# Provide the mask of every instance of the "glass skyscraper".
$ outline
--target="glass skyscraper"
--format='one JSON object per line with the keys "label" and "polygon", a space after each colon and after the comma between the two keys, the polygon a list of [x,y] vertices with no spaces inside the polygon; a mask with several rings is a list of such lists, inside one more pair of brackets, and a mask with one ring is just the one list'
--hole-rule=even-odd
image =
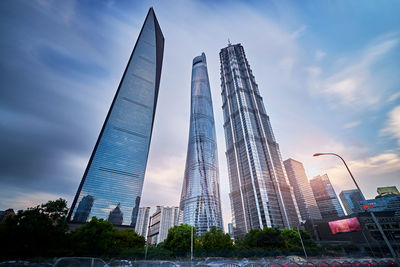
{"label": "glass skyscraper", "polygon": [[163,56],[164,38],[152,7],[148,13],[111,106],[99,136],[71,207],[68,217],[68,221],[82,223],[94,216],[98,218],[108,219],[116,225],[126,225],[134,227],[136,223],[151,138],[158,94]]}
{"label": "glass skyscraper", "polygon": [[334,219],[344,216],[344,212],[340,204],[336,194],[327,174],[321,176],[319,175],[310,180],[310,184],[313,191],[314,196],[323,219]]}
{"label": "glass skyscraper", "polygon": [[303,164],[300,162],[290,158],[284,161],[284,165],[291,185],[293,187],[296,200],[300,213],[302,220],[313,219],[322,219],[321,215],[305,171]]}
{"label": "glass skyscraper", "polygon": [[199,236],[209,230],[213,226],[223,229],[219,184],[219,177],[217,147],[213,109],[205,54],[203,52],[202,55],[194,58],[192,68],[191,95],[191,108],[190,125],[188,146],[186,164],[180,204],[180,209],[182,222],[196,227],[196,231]]}
{"label": "glass skyscraper", "polygon": [[364,206],[363,199],[361,192],[357,189],[354,189],[350,190],[346,190],[342,191],[339,195],[339,197],[346,211],[347,215],[363,211],[362,206],[363,204]]}
{"label": "glass skyscraper", "polygon": [[253,75],[241,44],[229,45],[220,52],[221,71],[222,105],[224,116],[224,125],[226,145],[226,153],[230,182],[230,196],[235,237],[242,237],[253,228],[275,227],[286,228],[295,228],[299,222],[299,211],[293,194],[293,190],[289,183],[281,157],[279,146],[275,139],[257,84]]}

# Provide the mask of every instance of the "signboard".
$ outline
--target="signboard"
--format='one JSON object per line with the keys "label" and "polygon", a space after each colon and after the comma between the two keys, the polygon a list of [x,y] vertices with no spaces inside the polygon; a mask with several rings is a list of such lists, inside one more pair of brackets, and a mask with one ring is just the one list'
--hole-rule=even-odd
{"label": "signboard", "polygon": [[356,217],[352,217],[354,218],[350,218],[341,220],[331,221],[329,222],[329,226],[331,230],[332,234],[335,234],[343,232],[360,231],[361,229],[360,223]]}

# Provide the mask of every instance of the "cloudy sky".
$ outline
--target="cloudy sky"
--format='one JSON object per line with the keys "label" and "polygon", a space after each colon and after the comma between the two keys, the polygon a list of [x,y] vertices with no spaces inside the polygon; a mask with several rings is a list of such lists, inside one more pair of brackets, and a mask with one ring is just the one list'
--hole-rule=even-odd
{"label": "cloudy sky", "polygon": [[213,99],[219,151],[220,182],[225,225],[231,220],[220,92],[219,52],[229,41],[242,44],[255,76],[284,159],[291,157],[304,163],[309,179],[319,174],[328,173],[337,192],[354,188],[343,166],[336,158],[326,157],[313,158],[312,153],[334,151],[345,158],[367,197],[375,197],[377,186],[395,185],[400,188],[400,18],[400,1],[219,1],[102,1],[2,0],[0,7],[0,210],[8,208],[21,209],[61,197],[71,203],[133,47],[149,7],[153,6],[165,37],[165,51],[158,104],[141,205],[179,205],[187,145],[189,123],[191,64],[193,57],[206,52]]}

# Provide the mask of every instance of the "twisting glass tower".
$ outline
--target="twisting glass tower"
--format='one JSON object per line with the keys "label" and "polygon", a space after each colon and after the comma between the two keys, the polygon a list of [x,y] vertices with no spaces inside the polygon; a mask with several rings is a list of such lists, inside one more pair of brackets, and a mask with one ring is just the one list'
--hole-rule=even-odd
{"label": "twisting glass tower", "polygon": [[198,235],[203,234],[213,226],[223,229],[219,187],[219,175],[216,137],[212,101],[205,55],[203,52],[202,55],[194,58],[192,69],[191,94],[191,109],[189,139],[185,171],[180,204],[180,210],[183,223],[195,226]]}
{"label": "twisting glass tower", "polygon": [[82,223],[94,216],[110,220],[113,224],[135,226],[142,190],[157,102],[163,56],[164,38],[152,7],[148,13],[138,38],[99,136],[73,202],[68,217],[68,221]]}
{"label": "twisting glass tower", "polygon": [[253,228],[274,227],[281,227],[291,228],[296,227],[299,222],[299,212],[294,198],[293,191],[289,183],[281,157],[279,146],[274,137],[268,116],[265,110],[256,82],[246,58],[243,47],[239,44],[233,45],[230,44],[220,52],[222,97],[224,117],[224,125],[226,144],[226,152],[230,182],[230,196],[235,237],[241,237]]}

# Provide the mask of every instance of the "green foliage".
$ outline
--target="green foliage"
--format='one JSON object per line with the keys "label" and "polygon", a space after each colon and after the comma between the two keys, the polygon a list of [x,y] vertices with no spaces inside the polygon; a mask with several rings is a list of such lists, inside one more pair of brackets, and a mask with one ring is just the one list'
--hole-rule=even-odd
{"label": "green foliage", "polygon": [[[281,232],[281,234],[286,243],[287,248],[290,249],[295,248],[299,248],[301,247],[301,243],[299,235],[297,231],[298,230],[290,229],[283,229]],[[303,238],[304,238],[303,234],[302,237]]]}
{"label": "green foliage", "polygon": [[15,255],[36,255],[38,256],[52,254],[65,248],[65,234],[68,229],[68,225],[65,221],[65,217],[67,213],[66,201],[62,199],[54,201],[50,201],[45,204],[24,210],[20,210],[16,215],[7,219],[6,222],[0,225],[0,238],[3,242],[0,242],[0,253],[8,256]]}
{"label": "green foliage", "polygon": [[214,226],[212,228],[200,237],[199,242],[201,244],[201,248],[204,250],[212,251],[219,250],[229,250],[233,249],[233,243],[229,235],[228,234],[224,234],[222,230],[218,229]]}
{"label": "green foliage", "polygon": [[[185,224],[181,224],[183,225],[175,226],[169,229],[167,238],[164,242],[164,248],[171,251],[175,256],[183,256],[190,253],[191,245],[191,232],[192,226]],[[193,236],[194,248],[197,249],[199,248],[198,239],[196,234],[196,230],[197,229],[193,228]]]}
{"label": "green foliage", "polygon": [[95,217],[93,217],[90,222],[85,223],[83,226],[77,229],[70,234],[70,238],[73,246],[73,249],[85,254],[102,254],[109,250],[113,248],[113,237],[114,231],[112,223],[109,222],[102,219],[98,219]]}
{"label": "green foliage", "polygon": [[145,238],[139,235],[135,232],[132,230],[118,230],[114,229],[113,237],[114,245],[113,244],[114,249],[120,250],[131,249],[135,249],[144,248],[145,242]]}
{"label": "green foliage", "polygon": [[[65,219],[68,211],[66,200],[59,199],[25,210],[21,210],[14,216],[9,216],[5,222],[0,224],[0,258],[69,256],[100,256],[116,258],[120,257],[142,259],[145,251],[145,239],[131,230],[118,230],[108,221],[94,217],[80,228],[68,233],[68,225]],[[230,257],[259,257],[296,254],[301,255],[302,251],[298,231],[289,229],[280,230],[276,228],[253,229],[234,245],[229,235],[224,234],[222,230],[213,227],[198,239],[196,231],[193,227],[194,255],[201,257],[217,256]],[[173,257],[188,257],[190,253],[192,227],[188,225],[181,225],[170,228],[166,239],[156,246],[149,246],[147,255],[147,259],[169,259]],[[307,232],[300,231],[304,243],[310,255],[318,255],[322,253],[335,254],[335,251],[318,247]],[[356,247],[349,246],[345,249],[350,252],[357,251]]]}
{"label": "green foliage", "polygon": [[71,243],[73,244],[73,249],[83,254],[90,255],[102,255],[110,252],[114,255],[119,253],[124,250],[129,250],[143,248],[145,243],[144,237],[140,236],[132,230],[120,230],[114,229],[112,223],[104,220],[93,217],[90,222],[85,223],[83,226],[77,229],[70,234]]}
{"label": "green foliage", "polygon": [[268,249],[283,250],[287,248],[286,242],[281,234],[280,230],[276,228],[269,228],[265,227],[263,230],[259,229],[253,229],[248,232],[243,238],[238,241],[238,248],[251,249],[257,248],[262,249]]}

